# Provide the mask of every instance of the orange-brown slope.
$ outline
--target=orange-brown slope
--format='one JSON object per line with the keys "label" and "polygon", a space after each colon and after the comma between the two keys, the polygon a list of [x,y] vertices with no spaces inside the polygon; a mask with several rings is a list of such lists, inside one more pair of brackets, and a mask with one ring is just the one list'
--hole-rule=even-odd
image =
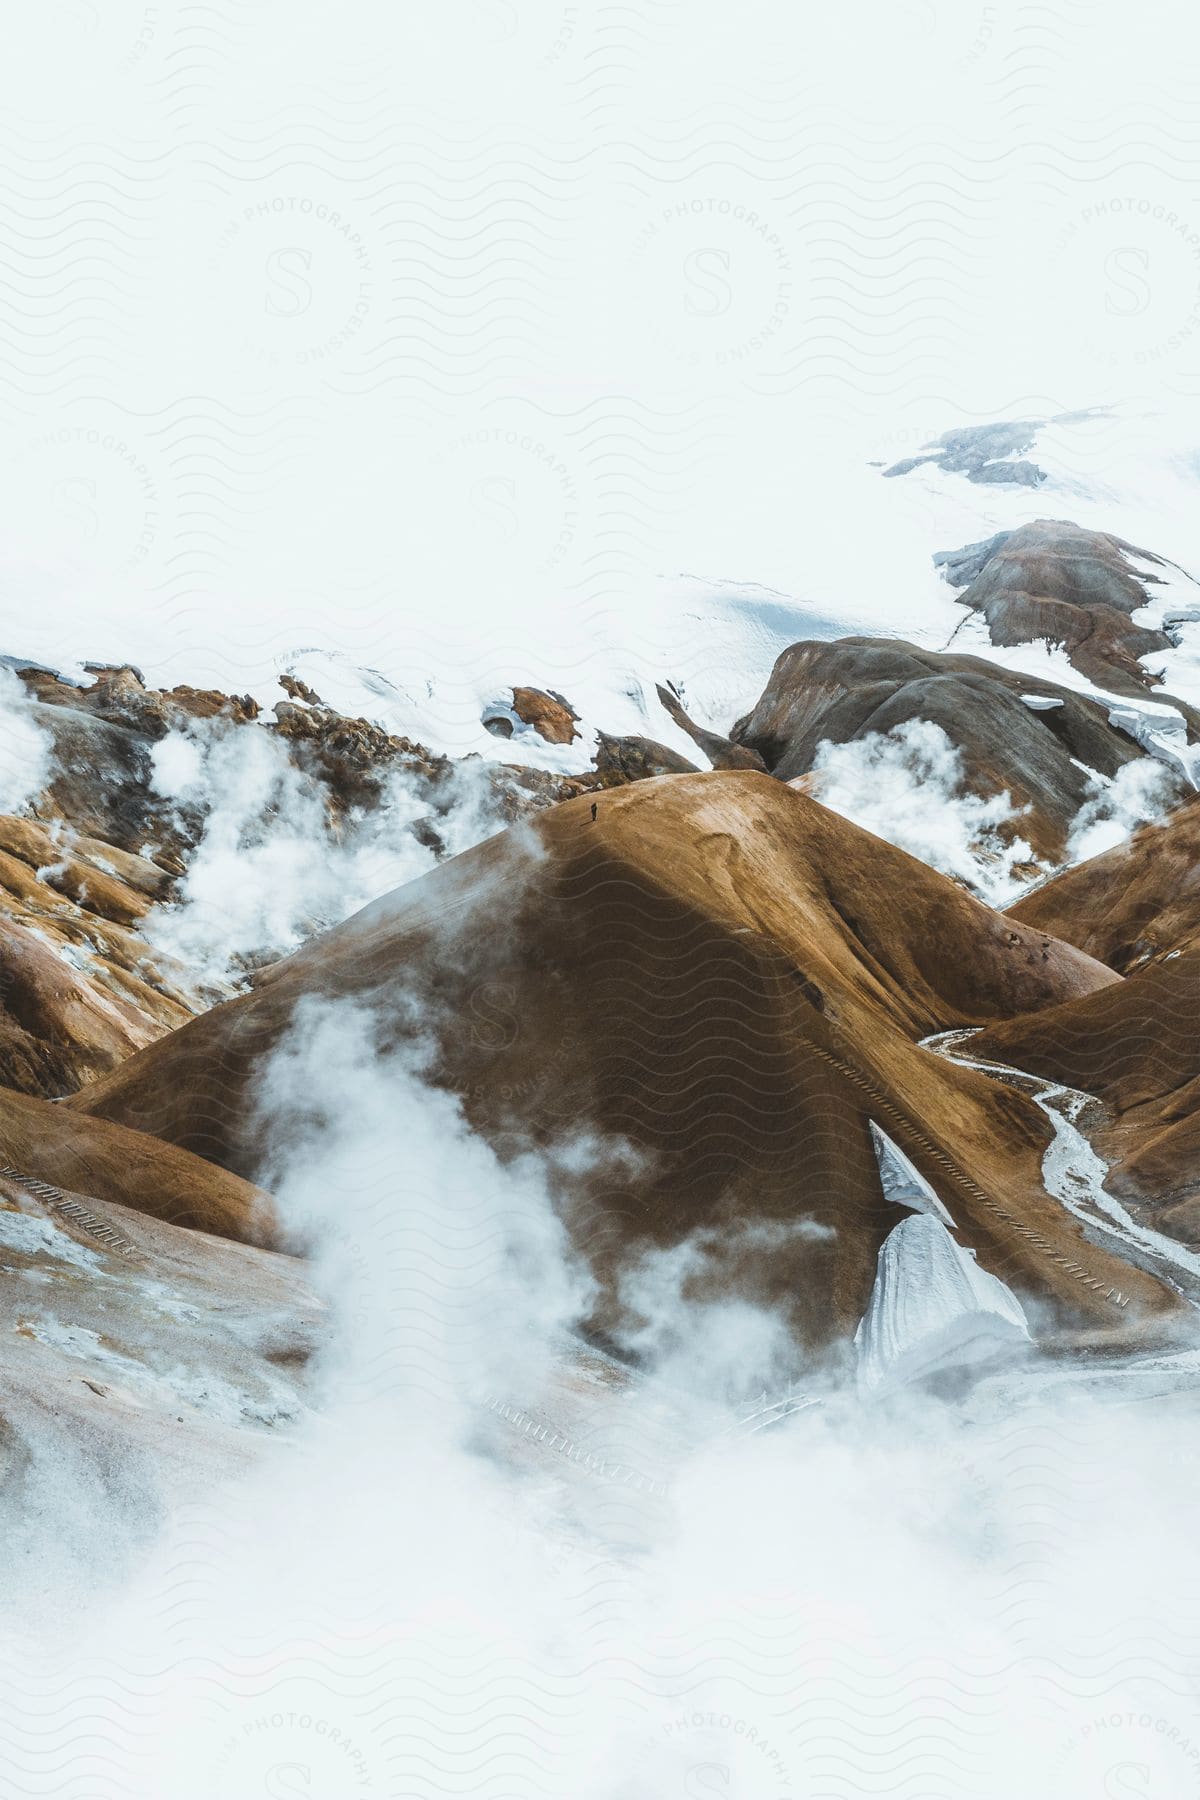
{"label": "orange-brown slope", "polygon": [[1200,952],[1198,948],[1151,965],[1124,982],[1036,1014],[990,1026],[971,1046],[982,1055],[1091,1093],[1104,1101],[1108,1116],[1093,1134],[1101,1152],[1115,1160],[1108,1186],[1153,1211],[1164,1228],[1192,1242],[1200,1242]]}
{"label": "orange-brown slope", "polygon": [[34,820],[0,815],[0,1084],[51,1098],[77,1088],[192,1016],[182,986],[184,971],[152,951],[135,928],[168,886],[168,877],[150,861],[60,827],[52,831]]}
{"label": "orange-brown slope", "polygon": [[1173,811],[1162,822],[1144,827],[1119,846],[1059,875],[1018,902],[1007,914],[1021,923],[1068,940],[1123,973],[1200,942],[1200,799],[1199,795]]}
{"label": "orange-brown slope", "polygon": [[88,1117],[41,1099],[0,1088],[0,1168],[21,1177],[120,1205],[174,1225],[258,1245],[279,1240],[276,1216],[268,1196],[242,1178],[176,1146],[100,1118]]}
{"label": "orange-brown slope", "polygon": [[1102,1326],[1175,1302],[1157,1283],[1089,1244],[1040,1187],[1045,1121],[1024,1098],[915,1047],[930,1031],[1024,1013],[1114,983],[1112,974],[1075,950],[991,912],[940,875],[777,782],[752,773],[715,773],[648,782],[599,798],[565,803],[535,826],[482,844],[266,971],[253,992],[206,1015],[103,1078],[68,1104],[158,1135],[249,1174],[259,1159],[252,1079],[306,996],[355,997],[378,1010],[385,1040],[405,1037],[417,1019],[436,1039],[438,1077],[461,1095],[469,1121],[503,1147],[586,1134],[631,1145],[637,1158],[604,1160],[563,1180],[572,1228],[605,1276],[643,1245],[672,1243],[699,1226],[765,1220],[784,1232],[770,1251],[731,1248],[722,1280],[794,1304],[801,1333],[820,1340],[858,1321],[870,1289],[879,1243],[900,1215],[882,1197],[866,1124],[874,1117],[934,1182],[987,1267],[1078,1317]]}

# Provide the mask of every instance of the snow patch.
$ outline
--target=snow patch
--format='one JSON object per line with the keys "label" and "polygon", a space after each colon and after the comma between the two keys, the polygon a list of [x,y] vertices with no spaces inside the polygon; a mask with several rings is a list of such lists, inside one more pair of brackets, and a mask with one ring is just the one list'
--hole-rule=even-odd
{"label": "snow patch", "polygon": [[49,1219],[16,1211],[0,1210],[0,1246],[7,1250],[26,1255],[48,1254],[58,1260],[94,1273],[103,1271],[103,1259],[61,1230]]}
{"label": "snow patch", "polygon": [[872,1119],[870,1130],[884,1196],[895,1204],[936,1217],[952,1229],[955,1221],[931,1186],[888,1135]]}
{"label": "snow patch", "polygon": [[962,1370],[1031,1339],[1021,1304],[1003,1282],[978,1266],[974,1252],[958,1244],[940,1219],[925,1211],[903,1220],[889,1235],[880,1249],[875,1280],[868,1309],[856,1332],[860,1384],[876,1392],[951,1367]]}

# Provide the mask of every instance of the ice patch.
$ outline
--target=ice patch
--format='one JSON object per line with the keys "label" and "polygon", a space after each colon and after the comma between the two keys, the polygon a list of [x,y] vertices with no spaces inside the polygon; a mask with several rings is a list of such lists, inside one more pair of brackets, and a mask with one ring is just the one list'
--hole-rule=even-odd
{"label": "ice patch", "polygon": [[855,1334],[861,1386],[876,1392],[950,1367],[967,1368],[1030,1339],[1027,1321],[1019,1302],[1003,1282],[978,1266],[974,1252],[958,1244],[938,1217],[923,1211],[897,1224],[881,1247],[869,1307]]}
{"label": "ice patch", "polygon": [[1186,724],[1181,715],[1172,709],[1126,703],[1109,707],[1109,722],[1142,746],[1149,755],[1164,763],[1194,788],[1200,787],[1200,745],[1189,744]]}
{"label": "ice patch", "polygon": [[930,1185],[888,1135],[872,1119],[870,1129],[884,1196],[895,1204],[937,1217],[947,1226],[953,1228],[953,1218]]}
{"label": "ice patch", "polygon": [[103,1261],[97,1254],[81,1245],[46,1218],[9,1210],[0,1210],[0,1247],[25,1255],[47,1254],[61,1261],[92,1272],[103,1270]]}

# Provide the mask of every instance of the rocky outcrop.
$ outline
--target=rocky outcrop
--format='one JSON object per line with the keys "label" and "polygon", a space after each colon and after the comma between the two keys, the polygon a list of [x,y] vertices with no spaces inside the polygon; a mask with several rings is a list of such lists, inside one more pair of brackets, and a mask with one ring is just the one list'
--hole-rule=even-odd
{"label": "rocky outcrop", "polygon": [[1092,789],[1087,769],[1109,778],[1143,753],[1139,745],[1112,724],[1103,705],[1051,682],[1017,674],[977,657],[927,651],[900,640],[854,637],[833,642],[807,641],[791,646],[778,660],[754,712],[733,725],[731,736],[756,752],[776,777],[790,781],[812,770],[822,742],[845,743],[888,732],[914,719],[939,725],[961,753],[965,786],[982,797],[1008,793],[1021,815],[1002,829],[1026,839],[1041,858],[1061,861],[1072,824]]}
{"label": "rocky outcrop", "polygon": [[1121,973],[1128,973],[1200,944],[1200,796],[1176,808],[1160,823],[1147,825],[1122,844],[1060,874],[1020,900],[1010,911],[1014,919],[1072,942]]}
{"label": "rocky outcrop", "polygon": [[15,663],[18,674],[40,703],[37,718],[53,739],[53,775],[38,808],[40,818],[57,819],[109,845],[137,854],[145,849],[171,874],[180,874],[202,828],[202,819],[166,802],[155,790],[149,753],[170,730],[264,728],[285,743],[294,765],[323,789],[330,821],[338,825],[352,810],[376,806],[390,777],[402,772],[430,804],[432,837],[436,837],[436,817],[449,806],[458,770],[473,760],[482,783],[491,791],[498,823],[511,823],[524,814],[581,791],[578,779],[515,765],[483,763],[477,759],[454,760],[362,718],[349,718],[322,704],[312,689],[290,675],[279,678],[289,698],[275,705],[273,718],[263,721],[254,698],[180,686],[167,690],[147,689],[133,666],[101,670],[91,685],[74,685],[47,671]]}
{"label": "rocky outcrop", "polygon": [[754,774],[717,773],[643,782],[558,807],[535,822],[536,841],[510,833],[479,846],[264,971],[254,989],[131,1059],[69,1103],[72,1111],[155,1134],[245,1174],[259,1157],[250,1099],[256,1074],[306,997],[351,998],[376,1012],[383,1059],[416,1028],[435,1044],[435,1078],[459,1095],[468,1120],[506,1155],[534,1142],[561,1158],[562,1211],[602,1282],[597,1327],[612,1321],[619,1272],[644,1250],[711,1227],[721,1248],[716,1283],[783,1306],[807,1343],[850,1334],[868,1303],[880,1244],[897,1219],[881,1188],[869,1126],[879,1124],[945,1200],[965,1246],[1013,1288],[1047,1299],[1062,1317],[1104,1331],[1175,1314],[1174,1293],[1085,1238],[1073,1218],[1047,1202],[1039,1174],[1048,1128],[1030,1101],[918,1048],[930,1032],[1023,1014],[1116,985],[1118,978],[1079,952],[990,911],[949,881],[779,783]]}
{"label": "rocky outcrop", "polygon": [[153,904],[169,891],[169,877],[152,862],[59,827],[53,832],[33,820],[0,816],[0,1084],[51,1098],[72,1091],[191,1017],[196,1007],[187,997],[187,971],[150,949],[136,929]]}
{"label": "rocky outcrop", "polygon": [[699,773],[696,766],[674,751],[652,740],[637,736],[616,737],[598,730],[595,763],[596,778],[594,785],[601,788],[609,788],[671,774]]}
{"label": "rocky outcrop", "polygon": [[259,717],[259,705],[251,696],[230,696],[218,690],[198,689],[184,684],[168,690],[147,689],[140,671],[131,665],[86,665],[85,669],[96,677],[90,685],[75,684],[38,668],[20,668],[21,678],[42,703],[63,706],[156,739],[189,720],[226,717],[239,724]]}
{"label": "rocky outcrop", "polygon": [[949,430],[930,442],[919,454],[901,460],[882,471],[887,478],[902,476],[921,466],[932,464],[949,473],[960,473],[976,484],[1037,487],[1046,480],[1045,472],[1020,454],[1032,448],[1038,431],[1047,420],[1026,420],[991,423]]}
{"label": "rocky outcrop", "polygon": [[522,722],[535,730],[549,743],[570,744],[578,735],[575,727],[579,717],[562,696],[531,687],[519,686],[512,689],[513,709]]}
{"label": "rocky outcrop", "polygon": [[756,750],[699,726],[686,713],[676,693],[671,689],[660,684],[655,688],[660,702],[678,727],[690,737],[704,753],[714,769],[738,769],[768,772],[761,756]]}
{"label": "rocky outcrop", "polygon": [[580,735],[576,728],[580,717],[562,695],[530,686],[518,686],[510,689],[510,702],[497,701],[486,708],[482,716],[483,726],[494,736],[510,740],[521,726],[528,726],[547,743],[569,745]]}
{"label": "rocky outcrop", "polygon": [[1100,688],[1137,697],[1155,684],[1138,659],[1171,647],[1172,640],[1164,631],[1135,623],[1131,615],[1148,604],[1157,576],[1136,570],[1129,558],[1163,568],[1162,559],[1113,535],[1080,527],[1068,521],[1041,519],[937,559],[952,585],[965,585],[960,602],[986,619],[991,642],[1002,647],[1044,640],[1064,647],[1073,666]]}

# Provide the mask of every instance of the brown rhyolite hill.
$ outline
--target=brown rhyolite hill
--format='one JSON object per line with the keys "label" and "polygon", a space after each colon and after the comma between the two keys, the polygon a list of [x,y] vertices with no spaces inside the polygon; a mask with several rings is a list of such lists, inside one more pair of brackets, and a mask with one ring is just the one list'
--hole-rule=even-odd
{"label": "brown rhyolite hill", "polygon": [[58,1105],[0,1088],[0,1166],[67,1190],[126,1207],[171,1224],[249,1243],[263,1243],[280,1238],[277,1218],[270,1198],[253,1184],[179,1147],[99,1118],[89,1118]]}
{"label": "brown rhyolite hill", "polygon": [[53,831],[34,820],[0,816],[0,1084],[49,1097],[70,1092],[193,1015],[195,1004],[188,995],[188,972],[149,948],[137,929],[154,904],[169,892],[170,878],[154,863],[55,824]]}
{"label": "brown rhyolite hill", "polygon": [[1089,1136],[1113,1166],[1106,1184],[1113,1192],[1136,1203],[1151,1223],[1189,1242],[1200,1244],[1200,947],[1149,965],[1124,982],[1025,1017],[992,1025],[971,1044],[981,1054],[1095,1095],[1104,1103],[1104,1115],[1089,1121]]}
{"label": "brown rhyolite hill", "polygon": [[1200,796],[1173,810],[1163,821],[1146,826],[1111,850],[1063,872],[1023,898],[1011,910],[1011,916],[1070,941],[1124,974],[1200,942]]}
{"label": "brown rhyolite hill", "polygon": [[1028,841],[1038,855],[1056,862],[1063,858],[1072,823],[1093,791],[1086,770],[1110,777],[1145,752],[1109,722],[1108,710],[1098,702],[1046,680],[1015,673],[979,657],[926,650],[900,640],[854,637],[831,642],[812,640],[791,645],[777,660],[765,690],[752,712],[732,727],[733,739],[757,752],[775,776],[789,781],[812,771],[821,743],[845,744],[922,719],[941,727],[961,753],[964,786],[986,798],[1007,792],[1021,815],[1003,829]]}
{"label": "brown rhyolite hill", "polygon": [[[1137,697],[1155,682],[1138,659],[1170,647],[1172,639],[1161,630],[1136,623],[1131,615],[1149,603],[1152,588],[1163,579],[1153,571],[1166,567],[1162,558],[1115,536],[1061,520],[1040,519],[936,558],[953,585],[964,587],[960,603],[985,617],[992,643],[1005,647],[1042,640],[1063,645],[1074,667],[1103,689]],[[1150,571],[1139,572],[1132,559],[1152,565]],[[1194,728],[1197,722],[1190,709],[1183,708]]]}
{"label": "brown rhyolite hill", "polygon": [[564,1164],[562,1202],[574,1235],[607,1285],[645,1246],[673,1244],[698,1227],[764,1220],[798,1228],[771,1252],[731,1248],[719,1275],[723,1286],[786,1306],[802,1338],[817,1344],[854,1328],[868,1300],[879,1245],[899,1215],[882,1197],[867,1124],[875,1118],[933,1182],[983,1263],[1065,1321],[1105,1330],[1176,1310],[1174,1294],[1090,1241],[1041,1187],[1046,1122],[1026,1098],[917,1047],[927,1033],[1031,1012],[1118,984],[1118,977],[1074,949],[998,915],[928,868],[764,775],[718,773],[664,778],[563,804],[529,826],[478,846],[263,972],[252,993],[218,1008],[126,1062],[69,1103],[72,1110],[152,1133],[247,1175],[257,1170],[253,1083],[304,999],[350,997],[375,1009],[384,1054],[419,1023],[437,1042],[436,1074],[501,1153],[582,1138],[634,1152]]}

